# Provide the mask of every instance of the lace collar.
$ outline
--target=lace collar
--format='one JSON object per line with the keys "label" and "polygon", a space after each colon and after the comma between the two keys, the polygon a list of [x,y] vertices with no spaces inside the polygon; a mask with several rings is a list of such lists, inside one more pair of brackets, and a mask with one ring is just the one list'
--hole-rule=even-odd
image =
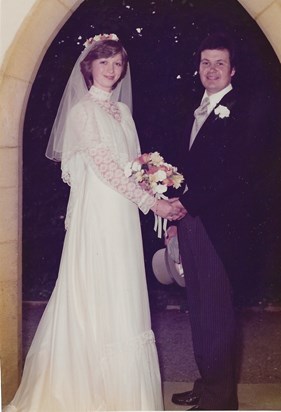
{"label": "lace collar", "polygon": [[92,86],[89,91],[89,92],[93,99],[98,105],[115,119],[119,122],[121,122],[121,115],[120,110],[117,104],[115,104],[117,103],[110,100],[112,93],[113,92],[107,92],[94,86]]}
{"label": "lace collar", "polygon": [[94,86],[91,86],[89,93],[97,100],[105,101],[109,101],[111,97],[112,93],[113,92],[107,92],[101,89]]}

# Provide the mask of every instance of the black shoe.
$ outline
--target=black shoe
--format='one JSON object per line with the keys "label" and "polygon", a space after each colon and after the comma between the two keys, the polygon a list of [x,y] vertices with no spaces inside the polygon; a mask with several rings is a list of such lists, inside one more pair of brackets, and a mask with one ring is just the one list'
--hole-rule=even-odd
{"label": "black shoe", "polygon": [[172,398],[172,402],[178,405],[198,405],[200,399],[198,395],[193,392],[193,390],[189,391],[185,391],[187,392],[173,394]]}

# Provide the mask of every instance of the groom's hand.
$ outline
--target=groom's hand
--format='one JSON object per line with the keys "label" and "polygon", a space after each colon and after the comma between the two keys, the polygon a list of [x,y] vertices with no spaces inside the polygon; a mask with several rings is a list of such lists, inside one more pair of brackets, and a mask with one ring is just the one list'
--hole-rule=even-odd
{"label": "groom's hand", "polygon": [[154,213],[163,218],[165,218],[169,220],[170,221],[174,220],[178,220],[185,216],[187,212],[186,210],[178,200],[178,198],[172,198],[174,199],[165,200],[163,199],[157,200],[155,204],[151,209]]}
{"label": "groom's hand", "polygon": [[178,199],[179,198],[172,198],[168,200],[169,202],[172,206],[171,215],[172,219],[170,220],[179,220],[183,218],[187,213],[187,211],[182,204]]}

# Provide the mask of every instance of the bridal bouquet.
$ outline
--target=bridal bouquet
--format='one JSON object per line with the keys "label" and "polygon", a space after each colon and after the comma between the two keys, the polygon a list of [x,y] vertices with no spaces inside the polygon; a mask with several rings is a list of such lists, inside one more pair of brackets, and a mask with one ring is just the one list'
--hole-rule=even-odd
{"label": "bridal bouquet", "polygon": [[[136,180],[144,190],[146,190],[154,195],[158,199],[168,199],[164,194],[168,189],[170,187],[179,188],[184,179],[183,175],[178,172],[177,168],[168,163],[166,163],[161,155],[157,151],[152,153],[145,153],[141,155],[133,161],[128,163],[125,168],[125,174],[127,177],[134,176]],[[154,230],[158,232],[158,236],[160,239],[162,232],[162,218],[155,215],[155,221]],[[167,224],[167,219],[164,219],[163,228],[165,232]]]}

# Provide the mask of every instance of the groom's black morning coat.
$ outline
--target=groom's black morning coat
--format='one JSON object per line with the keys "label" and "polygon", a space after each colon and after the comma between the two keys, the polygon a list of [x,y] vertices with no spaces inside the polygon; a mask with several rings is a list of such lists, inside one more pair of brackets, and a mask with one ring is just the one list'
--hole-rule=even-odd
{"label": "groom's black morning coat", "polygon": [[251,275],[255,261],[254,257],[257,252],[257,238],[260,234],[261,217],[266,211],[266,201],[262,197],[266,196],[260,188],[270,169],[269,158],[272,149],[271,145],[274,122],[271,118],[273,112],[267,97],[261,97],[248,94],[244,96],[233,89],[223,97],[216,107],[221,106],[227,107],[230,112],[228,117],[221,118],[212,111],[201,128],[190,150],[188,150],[191,130],[194,119],[193,114],[194,109],[199,105],[200,101],[195,102],[194,107],[190,112],[181,147],[182,161],[182,167],[188,191],[179,198],[190,215],[200,217],[211,240],[233,281],[246,273]]}

